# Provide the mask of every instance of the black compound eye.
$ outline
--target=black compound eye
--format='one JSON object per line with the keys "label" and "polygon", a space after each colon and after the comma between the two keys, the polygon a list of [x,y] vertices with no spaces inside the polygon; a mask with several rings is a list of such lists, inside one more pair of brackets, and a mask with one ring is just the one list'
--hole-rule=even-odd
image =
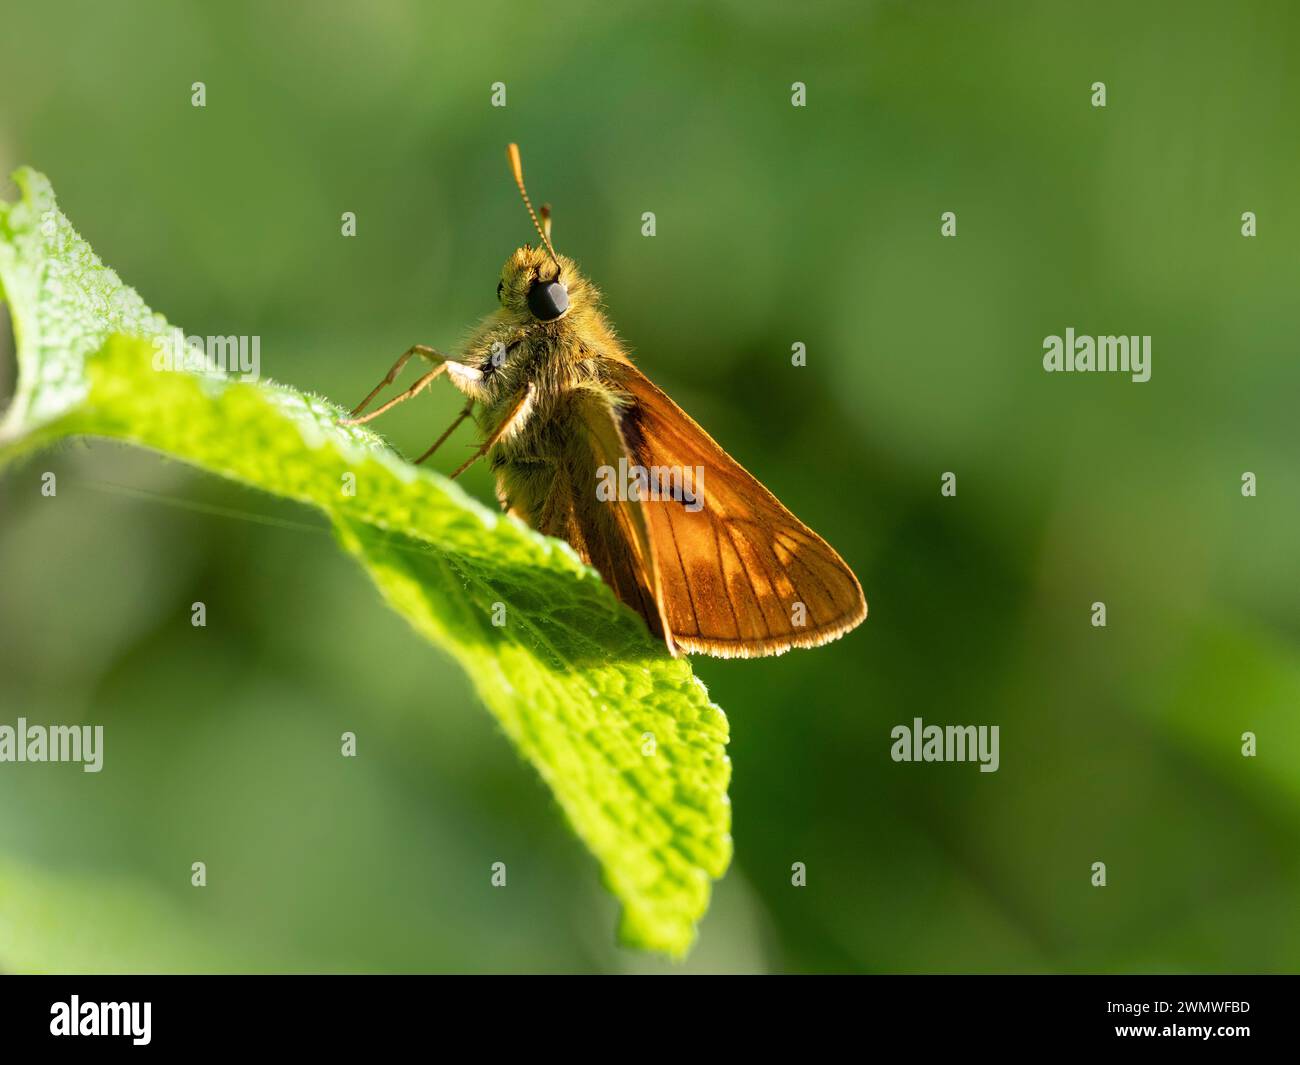
{"label": "black compound eye", "polygon": [[527,298],[529,309],[536,318],[543,321],[551,321],[559,318],[567,311],[569,304],[567,289],[557,281],[547,281],[537,280],[530,288]]}

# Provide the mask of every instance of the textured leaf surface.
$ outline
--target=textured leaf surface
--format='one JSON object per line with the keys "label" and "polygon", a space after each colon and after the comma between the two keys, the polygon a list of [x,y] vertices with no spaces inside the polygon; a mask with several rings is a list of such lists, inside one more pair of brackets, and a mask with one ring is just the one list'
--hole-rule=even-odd
{"label": "textured leaf surface", "polygon": [[[573,827],[601,863],[606,884],[623,904],[622,936],[631,944],[678,955],[688,948],[708,903],[711,879],[722,876],[730,859],[727,722],[684,661],[670,660],[640,622],[569,549],[477,504],[448,479],[405,463],[368,430],[339,428],[335,405],[283,386],[155,369],[156,339],[167,334],[168,324],[102,265],[58,211],[45,177],[25,170],[17,176],[25,199],[0,209],[0,280],[14,319],[20,370],[15,400],[0,429],[0,463],[70,434],[104,436],[151,448],[211,472],[320,509],[333,521],[341,545],[359,560],[389,604],[462,665],[506,734],[546,781]],[[493,625],[494,604],[504,605],[504,625]]]}

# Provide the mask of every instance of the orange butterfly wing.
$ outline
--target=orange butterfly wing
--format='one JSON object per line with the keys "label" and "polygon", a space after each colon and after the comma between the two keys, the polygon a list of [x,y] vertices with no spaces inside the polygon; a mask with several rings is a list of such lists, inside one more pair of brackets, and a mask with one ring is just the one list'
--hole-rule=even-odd
{"label": "orange butterfly wing", "polygon": [[858,579],[835,551],[787,509],[662,391],[629,363],[617,362],[611,372],[612,382],[627,398],[614,412],[628,461],[642,468],[702,471],[693,492],[689,475],[675,498],[646,499],[640,503],[655,564],[645,580],[655,592],[670,648],[725,657],[748,657],[779,654],[793,647],[812,647],[831,641],[855,627],[866,617],[867,605]]}

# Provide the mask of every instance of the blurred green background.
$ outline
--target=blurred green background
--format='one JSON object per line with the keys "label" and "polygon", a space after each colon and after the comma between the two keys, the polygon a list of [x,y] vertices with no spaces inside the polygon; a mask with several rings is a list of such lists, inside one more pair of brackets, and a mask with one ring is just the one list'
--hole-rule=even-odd
{"label": "blurred green background", "polygon": [[[500,4],[48,3],[6,6],[0,38],[0,169],[27,163],[50,175],[64,211],[106,262],[187,333],[260,335],[263,374],[353,404],[412,341],[450,347],[492,306],[499,265],[531,232],[504,165],[504,144],[519,141],[533,198],[554,203],[556,243],[593,277],[643,368],[855,566],[872,607],[865,626],[830,647],[754,662],[695,661],[732,725],[735,859],[684,967],[618,949],[595,865],[451,665],[406,628],[310,514],[119,445],[74,443],[4,473],[0,486],[0,719],[106,725],[105,771],[0,764],[0,869],[49,901],[34,938],[41,968],[633,971],[1293,971],[1300,967],[1300,489],[1295,336],[1300,11],[1282,4]],[[1081,333],[1153,335],[1153,380],[1043,373],[1042,338],[1071,326]],[[1001,726],[1001,768],[891,762],[889,730],[914,719]],[[387,415],[379,426],[405,454],[418,453],[459,409],[449,388]],[[133,917],[151,915],[110,951],[82,929]],[[0,395],[12,392],[12,341],[0,332]],[[32,919],[0,894],[0,925]],[[359,734],[358,759],[337,756],[341,731]],[[493,891],[487,870],[503,859],[510,887]],[[196,859],[208,862],[207,890],[188,886]],[[957,212],[958,237],[939,237],[941,212]],[[59,474],[57,499],[39,495],[43,470]],[[940,498],[942,472],[958,473],[958,497]],[[357,213],[358,236],[340,237],[341,212]],[[488,106],[494,81],[507,83],[507,108]],[[790,106],[791,82],[807,83],[807,108]],[[190,626],[191,602],[207,603],[207,628]],[[1090,886],[1092,862],[1107,862],[1108,887]],[[1090,107],[1092,82],[1106,82],[1108,107]],[[1259,236],[1239,235],[1245,210],[1258,214]],[[808,887],[790,886],[793,861],[807,863]],[[641,237],[641,212],[656,212],[658,236]],[[192,82],[206,82],[207,108],[190,106]],[[1108,627],[1089,624],[1095,600],[1108,604]],[[1246,470],[1258,475],[1258,498],[1239,493]],[[1240,753],[1245,730],[1258,733],[1258,757]],[[481,465],[466,486],[492,499]],[[807,344],[807,367],[790,366],[794,341]]]}

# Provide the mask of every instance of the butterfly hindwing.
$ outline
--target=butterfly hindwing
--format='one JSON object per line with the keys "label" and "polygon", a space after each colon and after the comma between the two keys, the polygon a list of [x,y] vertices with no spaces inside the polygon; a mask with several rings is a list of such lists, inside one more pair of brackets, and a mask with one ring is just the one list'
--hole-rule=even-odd
{"label": "butterfly hindwing", "polygon": [[506,461],[498,469],[498,493],[504,506],[527,524],[545,534],[566,540],[584,561],[593,566],[622,602],[640,613],[655,636],[664,636],[670,651],[677,652],[667,636],[645,511],[635,499],[599,499],[597,488],[607,470],[617,470],[626,453],[613,406],[603,390],[574,389],[563,398],[569,408],[558,422],[578,426],[583,431],[569,435],[555,450],[560,460],[552,464]]}

